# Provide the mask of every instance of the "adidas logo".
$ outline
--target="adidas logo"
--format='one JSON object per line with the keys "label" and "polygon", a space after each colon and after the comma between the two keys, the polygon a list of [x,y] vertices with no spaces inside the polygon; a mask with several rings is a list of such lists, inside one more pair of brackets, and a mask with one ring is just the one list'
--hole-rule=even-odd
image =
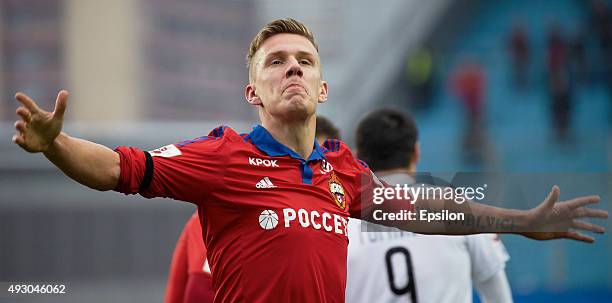
{"label": "adidas logo", "polygon": [[275,188],[278,186],[272,185],[274,184],[270,181],[269,177],[266,177],[262,179],[256,184],[256,188]]}

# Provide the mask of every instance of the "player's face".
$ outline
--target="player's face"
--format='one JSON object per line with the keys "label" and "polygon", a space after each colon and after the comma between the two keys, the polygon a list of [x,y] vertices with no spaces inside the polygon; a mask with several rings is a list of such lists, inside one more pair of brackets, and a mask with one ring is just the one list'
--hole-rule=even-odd
{"label": "player's face", "polygon": [[327,98],[327,83],[321,79],[321,72],[320,59],[316,50],[307,38],[294,34],[278,34],[269,38],[263,43],[253,59],[254,67],[254,80],[246,87],[246,96],[249,103],[261,106],[265,114],[275,117],[290,119],[305,119],[315,114],[317,103],[323,103]]}

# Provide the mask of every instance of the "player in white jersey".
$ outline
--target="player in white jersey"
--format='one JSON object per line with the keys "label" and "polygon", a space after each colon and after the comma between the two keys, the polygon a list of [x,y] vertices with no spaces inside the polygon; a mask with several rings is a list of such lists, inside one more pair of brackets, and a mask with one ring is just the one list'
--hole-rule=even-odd
{"label": "player in white jersey", "polygon": [[[455,303],[472,302],[472,288],[476,288],[482,302],[512,302],[510,288],[504,271],[506,262],[509,258],[502,243],[496,235],[487,234],[464,236],[442,236],[422,235],[383,227],[351,218],[349,224],[348,270],[346,297],[347,302],[370,302]],[[358,154],[360,158],[368,163],[373,171],[389,184],[411,184],[415,182],[414,175],[419,155],[416,125],[412,118],[396,110],[385,109],[373,112],[363,119],[358,128],[357,138]]]}

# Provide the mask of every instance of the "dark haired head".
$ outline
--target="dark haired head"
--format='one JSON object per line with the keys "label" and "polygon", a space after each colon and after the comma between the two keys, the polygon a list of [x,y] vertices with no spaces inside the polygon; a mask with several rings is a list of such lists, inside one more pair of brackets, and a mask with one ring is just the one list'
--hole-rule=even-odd
{"label": "dark haired head", "polygon": [[415,147],[418,137],[418,130],[414,119],[409,115],[398,110],[390,109],[381,109],[372,112],[365,116],[360,122],[357,129],[357,146],[359,158],[367,163],[373,171],[377,171],[404,168],[409,167],[415,156]]}

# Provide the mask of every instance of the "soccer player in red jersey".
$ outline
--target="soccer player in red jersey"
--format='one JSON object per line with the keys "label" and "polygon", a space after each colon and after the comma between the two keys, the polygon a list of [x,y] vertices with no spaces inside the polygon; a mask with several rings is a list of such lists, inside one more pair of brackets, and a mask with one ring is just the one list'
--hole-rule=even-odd
{"label": "soccer player in red jersey", "polygon": [[[212,275],[215,302],[344,302],[346,280],[347,217],[368,218],[376,206],[371,198],[373,191],[382,186],[366,165],[357,160],[343,143],[337,140],[329,140],[321,147],[315,140],[316,107],[327,100],[328,84],[323,79],[318,49],[312,34],[306,26],[292,19],[281,19],[269,23],[254,37],[248,52],[249,83],[245,86],[245,96],[248,103],[257,108],[261,123],[249,133],[240,135],[228,127],[219,127],[206,136],[170,145],[148,152],[136,148],[120,147],[114,150],[92,142],[72,137],[61,131],[68,95],[66,91],[59,92],[54,112],[46,112],[25,94],[18,93],[15,98],[25,106],[16,109],[19,116],[13,141],[28,152],[41,152],[67,175],[82,184],[98,190],[114,190],[128,194],[139,194],[145,197],[167,197],[196,204],[200,213],[203,236]],[[536,208],[524,211],[498,208],[469,201],[462,204],[476,217],[491,217],[512,222],[516,229],[503,230],[539,240],[567,238],[591,243],[594,239],[573,229],[604,232],[602,227],[578,219],[586,217],[607,217],[607,212],[584,207],[600,200],[596,195],[557,203],[559,189],[555,186],[548,197]],[[426,222],[399,222],[401,228],[431,233],[460,234],[497,231],[466,224],[456,224],[454,229],[445,229],[446,220],[431,224]],[[447,199],[424,200],[432,210],[443,210]],[[402,203],[385,203],[384,207],[400,207]],[[395,226],[398,222],[383,222]]]}
{"label": "soccer player in red jersey", "polygon": [[[203,243],[201,228],[199,221],[198,213],[196,211],[190,218],[186,224],[177,243],[173,256],[168,280],[165,301],[167,303],[187,303],[196,302],[201,303],[212,302],[213,298],[212,285],[209,266],[206,260],[206,249]],[[318,143],[322,145],[327,139],[340,139],[339,130],[328,119],[318,116],[316,119],[316,138]]]}
{"label": "soccer player in red jersey", "polygon": [[212,289],[212,279],[209,266],[206,260],[206,249],[203,242],[200,221],[196,211],[185,225],[174,251],[166,289],[165,303],[206,303],[213,302],[214,293]]}
{"label": "soccer player in red jersey", "polygon": [[[189,219],[182,232],[173,254],[167,283],[165,303],[187,303],[196,302],[201,303],[212,302],[213,298],[212,285],[209,265],[206,259],[206,249],[202,240],[202,228],[196,211]],[[317,119],[316,135],[317,141],[321,145],[328,139],[340,139],[340,133],[336,127],[327,119],[320,116]]]}

